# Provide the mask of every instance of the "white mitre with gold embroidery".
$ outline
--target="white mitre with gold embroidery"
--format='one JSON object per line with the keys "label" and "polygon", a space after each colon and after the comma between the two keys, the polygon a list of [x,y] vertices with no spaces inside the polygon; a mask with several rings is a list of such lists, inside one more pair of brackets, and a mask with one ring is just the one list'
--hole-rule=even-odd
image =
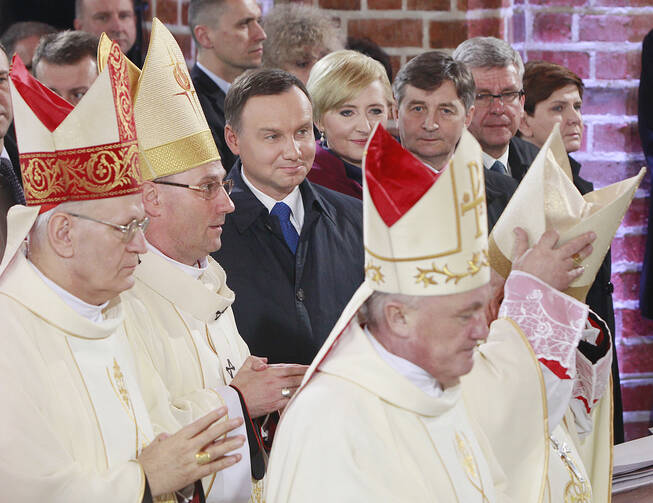
{"label": "white mitre with gold embroidery", "polygon": [[364,171],[363,203],[364,211],[365,275],[370,288],[384,292],[411,295],[446,295],[459,293],[474,289],[488,283],[490,276],[487,241],[487,222],[483,165],[481,161],[481,147],[468,131],[464,131],[452,160],[439,172],[434,171],[403,148],[381,126],[377,126],[369,142],[363,159]]}
{"label": "white mitre with gold embroidery", "polygon": [[[143,179],[149,180],[182,172],[212,161],[221,160],[188,71],[183,54],[172,34],[158,19],[154,17],[147,55],[141,73],[133,64],[129,68],[131,79],[135,118]],[[98,50],[98,68],[104,67],[104,57],[109,39],[103,33]]]}
{"label": "white mitre with gold embroidery", "polygon": [[512,267],[511,258],[514,241],[513,229],[518,226],[526,229],[531,244],[537,241],[544,232],[553,229],[560,234],[560,245],[588,231],[594,231],[598,237],[592,244],[593,250],[590,256],[583,261],[584,271],[565,292],[583,302],[619,226],[645,173],[645,167],[635,176],[583,195],[574,186],[569,162],[557,123],[518,187],[492,231],[489,241],[490,262],[493,269],[506,279]]}

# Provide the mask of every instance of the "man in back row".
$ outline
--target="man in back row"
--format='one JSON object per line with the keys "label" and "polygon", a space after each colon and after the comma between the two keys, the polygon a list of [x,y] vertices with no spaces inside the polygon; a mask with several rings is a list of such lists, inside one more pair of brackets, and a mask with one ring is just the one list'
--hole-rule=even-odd
{"label": "man in back row", "polygon": [[[452,158],[465,127],[469,127],[476,113],[474,104],[475,94],[475,85],[472,75],[465,65],[458,62],[442,51],[429,51],[414,58],[401,68],[393,84],[393,90],[397,105],[397,117],[402,146],[437,172],[441,171]],[[491,230],[517,186],[517,181],[484,167],[488,226]]]}
{"label": "man in back row", "polygon": [[240,74],[247,69],[260,67],[262,63],[263,45],[266,36],[261,24],[261,9],[255,0],[190,0],[188,16],[191,34],[198,48],[197,62],[190,73],[201,104],[220,154],[224,168],[229,172],[237,158],[225,142],[225,97],[231,85]]}
{"label": "man in back row", "polygon": [[[536,146],[515,136],[524,112],[524,98],[522,81],[524,67],[520,54],[505,41],[492,37],[475,37],[462,42],[453,53],[453,58],[467,65],[472,73],[476,86],[475,112],[469,129],[483,147],[483,164],[489,170],[508,175],[519,183],[540,150]],[[590,308],[606,322],[614,343],[615,325],[612,296],[613,286],[611,282],[611,257],[609,251],[585,300]],[[624,442],[622,406],[618,360],[614,358],[612,364],[614,407],[614,443]],[[592,183],[580,177],[578,165],[572,172],[573,183],[582,195],[594,190]],[[512,193],[505,192],[503,197],[509,199]]]}

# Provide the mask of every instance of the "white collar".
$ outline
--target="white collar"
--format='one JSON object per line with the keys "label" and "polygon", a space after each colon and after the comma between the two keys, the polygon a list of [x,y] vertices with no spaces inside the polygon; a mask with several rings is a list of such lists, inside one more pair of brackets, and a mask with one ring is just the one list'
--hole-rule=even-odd
{"label": "white collar", "polygon": [[491,167],[497,160],[501,162],[504,166],[506,168],[507,174],[511,176],[511,171],[508,163],[509,151],[509,146],[504,153],[497,159],[494,158],[482,150],[483,163],[485,168],[490,169]]}
{"label": "white collar", "polygon": [[104,321],[103,311],[109,303],[108,301],[100,305],[92,305],[85,302],[67,291],[46,276],[28,259],[30,265],[44,282],[49,287],[70,307],[78,314],[92,322],[99,323]]}
{"label": "white collar", "polygon": [[425,370],[411,362],[392,353],[385,349],[371,333],[366,325],[364,331],[375,349],[386,363],[396,371],[408,379],[413,384],[429,396],[436,398],[442,395],[443,391],[437,380]]}
{"label": "white collar", "polygon": [[232,84],[221,78],[207,68],[199,62],[195,63],[226,95],[230,88]]}
{"label": "white collar", "polygon": [[0,154],[0,158],[10,159],[7,149],[4,146]]}
{"label": "white collar", "polygon": [[260,202],[265,206],[269,213],[277,202],[282,202],[289,206],[291,213],[290,220],[293,225],[300,235],[303,223],[304,215],[304,210],[303,203],[299,186],[296,186],[285,198],[280,201],[278,201],[259,190],[249,181],[245,174],[245,170],[241,168],[241,174],[244,182]]}
{"label": "white collar", "polygon": [[205,257],[199,261],[198,265],[190,266],[177,261],[167,256],[157,248],[146,240],[146,244],[148,251],[163,258],[170,263],[185,273],[196,279],[197,279],[208,269],[208,259]]}

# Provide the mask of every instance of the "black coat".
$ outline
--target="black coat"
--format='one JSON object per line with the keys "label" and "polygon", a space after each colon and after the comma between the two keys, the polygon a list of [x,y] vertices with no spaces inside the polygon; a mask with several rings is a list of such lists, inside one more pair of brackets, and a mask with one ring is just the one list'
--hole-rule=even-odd
{"label": "black coat", "polygon": [[235,291],[236,297],[233,308],[239,332],[255,356],[268,357],[270,363],[310,363],[327,337],[342,311],[363,279],[362,201],[305,181],[300,186],[305,213],[296,255],[292,254],[285,242],[277,218],[269,215],[267,210],[244,183],[239,161],[227,176],[235,181],[231,196],[236,208],[234,213],[227,215],[223,229],[221,250],[212,254],[227,272],[227,284]]}
{"label": "black coat", "polygon": [[[613,288],[611,281],[611,254],[609,249],[607,254],[597,273],[595,280],[588,293],[586,300],[587,305],[604,320],[612,335],[612,343],[614,348],[615,336],[615,321],[612,294]],[[509,162],[513,177],[520,182],[539,150],[537,147],[519,138],[513,138],[510,143]],[[617,354],[615,348],[612,365],[614,414],[614,443],[620,443],[624,442],[623,421],[623,412]],[[593,184],[580,176],[581,165],[571,157],[569,157],[574,184],[581,194],[586,194],[594,189]]]}
{"label": "black coat", "polygon": [[[638,102],[638,128],[644,154],[649,171],[653,170],[653,29],[644,38],[641,57],[641,72]],[[653,204],[649,204],[649,211],[646,246],[642,269],[640,287],[640,307],[642,315],[649,319],[653,319]]]}
{"label": "black coat", "polygon": [[233,154],[227,145],[224,137],[225,121],[224,104],[225,98],[225,94],[215,82],[203,71],[196,64],[190,71],[191,78],[204,113],[221,157],[222,165],[228,173],[236,161],[237,155]]}
{"label": "black coat", "polygon": [[518,183],[515,179],[507,175],[488,170],[487,168],[484,168],[485,176],[485,184],[488,222],[488,232],[490,232],[498,220],[517,187]]}

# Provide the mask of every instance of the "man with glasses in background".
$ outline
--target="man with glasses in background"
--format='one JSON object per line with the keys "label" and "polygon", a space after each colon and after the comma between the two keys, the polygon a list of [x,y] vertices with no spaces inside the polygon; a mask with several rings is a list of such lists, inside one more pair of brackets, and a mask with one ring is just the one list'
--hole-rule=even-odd
{"label": "man with glasses in background", "polygon": [[[168,390],[173,412],[181,424],[185,424],[223,403],[228,406],[230,417],[244,417],[243,432],[249,440],[242,453],[244,461],[224,471],[218,479],[205,481],[208,502],[236,502],[259,501],[263,488],[257,481],[263,478],[265,467],[259,429],[252,420],[276,411],[286,405],[292,392],[298,387],[306,369],[303,365],[267,365],[265,359],[251,356],[247,345],[240,336],[231,307],[235,296],[226,283],[226,272],[208,255],[221,247],[222,226],[226,215],[235,210],[229,195],[234,182],[224,179],[226,173],[187,70],[182,52],[166,27],[155,17],[143,73],[132,67],[136,80],[135,117],[144,179],[142,201],[150,222],[146,235],[148,253],[143,256],[135,274],[136,284],[127,296],[135,320],[149,320],[151,328],[137,329],[132,334],[143,382],[161,380]],[[104,37],[100,44],[100,64],[107,43]],[[159,417],[156,405],[150,409],[154,422]]]}
{"label": "man with glasses in background", "polygon": [[[540,149],[515,136],[524,112],[524,95],[522,85],[524,66],[520,55],[505,41],[492,37],[475,37],[465,41],[456,48],[453,54],[454,59],[465,63],[472,73],[476,87],[475,111],[469,129],[483,149],[483,164],[487,169],[520,179],[528,168]],[[518,178],[515,173],[522,173]]]}

